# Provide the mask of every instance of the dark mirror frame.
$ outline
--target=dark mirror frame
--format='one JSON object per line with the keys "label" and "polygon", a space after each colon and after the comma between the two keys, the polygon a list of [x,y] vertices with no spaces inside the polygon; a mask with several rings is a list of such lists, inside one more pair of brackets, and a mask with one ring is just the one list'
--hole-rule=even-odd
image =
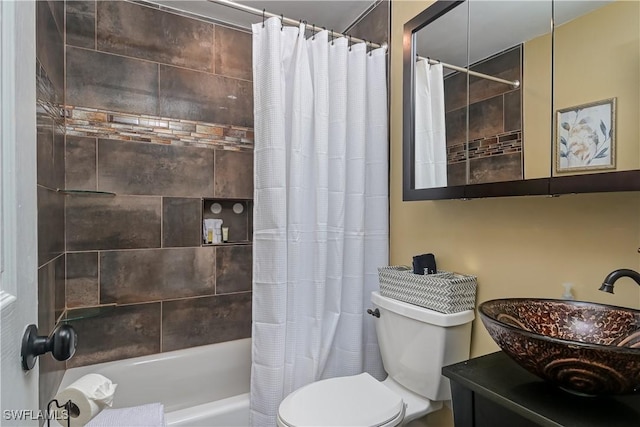
{"label": "dark mirror frame", "polygon": [[403,201],[423,200],[464,198],[465,185],[420,189],[415,189],[415,117],[414,113],[415,79],[415,69],[414,65],[417,52],[413,42],[415,33],[458,6],[464,4],[467,0],[438,0],[404,25],[403,38]]}
{"label": "dark mirror frame", "polygon": [[414,106],[414,67],[416,52],[413,41],[415,33],[461,4],[465,4],[466,0],[438,0],[405,24],[403,34],[403,201],[451,199],[463,199],[489,197],[535,195],[557,195],[562,194],[625,191],[640,191],[640,170],[597,173],[582,175],[574,175],[480,184],[474,184],[422,189],[415,189],[415,133]]}

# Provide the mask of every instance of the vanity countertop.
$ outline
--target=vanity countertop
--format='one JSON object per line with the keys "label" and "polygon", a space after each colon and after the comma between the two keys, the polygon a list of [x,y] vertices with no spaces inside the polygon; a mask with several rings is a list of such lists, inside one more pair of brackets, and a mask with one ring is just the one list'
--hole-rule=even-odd
{"label": "vanity countertop", "polygon": [[[592,397],[580,397],[561,390],[550,384],[545,382],[518,365],[501,351],[442,368],[443,375],[458,385],[530,421],[535,425],[547,426],[614,427],[640,427],[640,392],[628,395]],[[456,397],[454,393],[454,408],[456,404]]]}

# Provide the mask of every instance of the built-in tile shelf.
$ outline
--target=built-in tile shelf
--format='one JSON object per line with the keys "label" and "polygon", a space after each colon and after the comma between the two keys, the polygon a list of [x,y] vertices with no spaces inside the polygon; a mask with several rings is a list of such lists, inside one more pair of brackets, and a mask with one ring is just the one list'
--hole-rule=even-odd
{"label": "built-in tile shelf", "polygon": [[216,246],[235,246],[250,245],[254,242],[250,241],[227,241],[229,242],[215,243],[203,243],[202,245],[203,247]]}
{"label": "built-in tile shelf", "polygon": [[89,190],[67,189],[59,189],[55,190],[60,193],[65,195],[78,196],[116,196],[116,193],[103,191]]}
{"label": "built-in tile shelf", "polygon": [[[227,242],[217,243],[206,243],[206,239],[205,232],[203,227],[201,239],[203,246],[220,246],[251,245],[253,232],[252,228],[253,216],[252,218],[253,203],[253,199],[217,198],[204,198],[202,205],[202,223],[206,219],[219,219],[223,220],[222,227],[229,227],[229,234]],[[241,205],[241,211],[237,208]]]}

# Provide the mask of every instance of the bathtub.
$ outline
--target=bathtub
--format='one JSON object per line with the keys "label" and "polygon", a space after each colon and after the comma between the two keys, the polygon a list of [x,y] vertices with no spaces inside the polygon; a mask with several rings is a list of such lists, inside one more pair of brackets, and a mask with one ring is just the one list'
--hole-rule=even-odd
{"label": "bathtub", "polygon": [[159,402],[164,405],[167,426],[212,427],[249,426],[249,400],[251,349],[251,339],[245,339],[140,357],[68,369],[65,373],[60,387],[60,391],[79,378],[89,373],[97,373],[103,375],[118,384],[113,403],[114,408],[134,406],[150,403]]}

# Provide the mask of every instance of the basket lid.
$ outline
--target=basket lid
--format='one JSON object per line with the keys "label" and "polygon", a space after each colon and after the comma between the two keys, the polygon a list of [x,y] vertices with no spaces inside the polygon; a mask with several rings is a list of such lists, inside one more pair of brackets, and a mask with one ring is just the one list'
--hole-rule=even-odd
{"label": "basket lid", "polygon": [[432,310],[412,304],[406,303],[395,299],[384,297],[377,291],[371,293],[371,300],[375,305],[400,315],[437,326],[448,327],[465,324],[470,322],[475,318],[475,314],[473,310],[467,310],[455,313],[447,314]]}

